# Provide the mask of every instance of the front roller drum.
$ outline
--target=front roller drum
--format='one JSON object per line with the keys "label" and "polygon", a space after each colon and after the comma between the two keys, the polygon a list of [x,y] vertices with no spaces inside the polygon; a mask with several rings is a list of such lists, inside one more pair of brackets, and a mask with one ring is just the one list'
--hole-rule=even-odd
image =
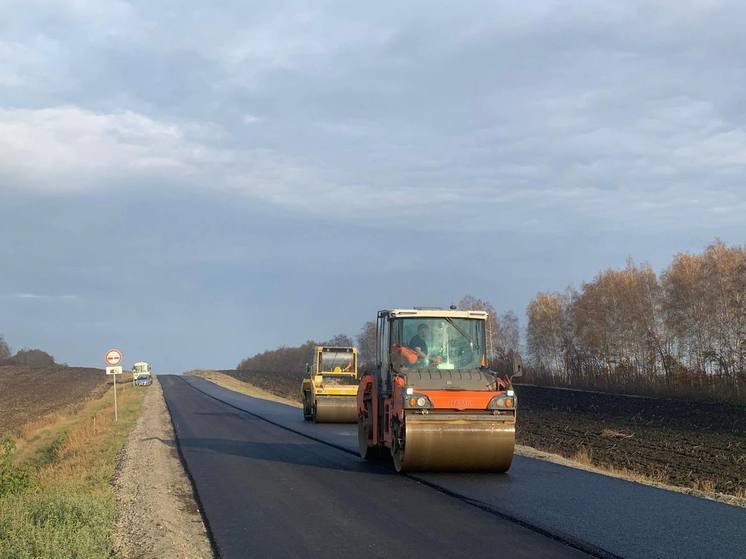
{"label": "front roller drum", "polygon": [[314,421],[321,423],[356,423],[358,418],[357,401],[356,396],[318,396],[314,406]]}
{"label": "front roller drum", "polygon": [[506,472],[510,467],[514,451],[515,437],[515,425],[514,421],[485,416],[462,417],[429,415],[431,416],[406,416],[404,425],[395,425],[393,445],[391,451],[396,470],[400,472],[411,471],[475,471]]}

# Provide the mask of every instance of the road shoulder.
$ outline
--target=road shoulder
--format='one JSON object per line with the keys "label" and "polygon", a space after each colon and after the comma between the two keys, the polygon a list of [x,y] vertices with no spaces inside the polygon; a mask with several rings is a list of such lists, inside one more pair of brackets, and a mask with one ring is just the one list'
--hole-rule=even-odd
{"label": "road shoulder", "polygon": [[118,508],[118,519],[115,538],[117,552],[125,559],[154,559],[167,557],[177,559],[206,559],[214,556],[194,495],[192,487],[179,458],[170,416],[166,407],[160,383],[156,379],[150,387],[138,389],[147,391],[143,402],[142,413],[123,450],[115,482]]}

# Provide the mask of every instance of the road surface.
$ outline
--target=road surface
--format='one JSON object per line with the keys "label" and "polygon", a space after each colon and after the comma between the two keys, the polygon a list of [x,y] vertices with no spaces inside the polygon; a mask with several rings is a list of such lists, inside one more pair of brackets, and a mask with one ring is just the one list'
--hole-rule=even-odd
{"label": "road surface", "polygon": [[346,557],[613,557],[743,557],[746,546],[746,510],[533,459],[517,457],[509,474],[435,474],[397,475],[389,464],[367,464],[358,458],[355,425],[320,425],[304,422],[300,409],[239,394],[195,377],[160,376],[184,461],[195,485],[212,538],[221,557]]}

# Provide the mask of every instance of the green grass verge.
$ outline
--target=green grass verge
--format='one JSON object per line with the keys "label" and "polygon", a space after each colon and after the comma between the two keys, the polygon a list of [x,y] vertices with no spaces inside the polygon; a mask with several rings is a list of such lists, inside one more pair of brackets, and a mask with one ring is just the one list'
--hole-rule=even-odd
{"label": "green grass verge", "polygon": [[144,390],[127,389],[119,398],[119,422],[113,423],[113,396],[110,390],[101,399],[89,402],[72,416],[56,416],[47,424],[39,423],[18,442],[25,451],[23,461],[13,460],[6,445],[0,472],[0,557],[8,559],[99,559],[116,556],[113,551],[113,536],[117,517],[115,496],[111,482],[115,472],[117,455],[139,414]]}

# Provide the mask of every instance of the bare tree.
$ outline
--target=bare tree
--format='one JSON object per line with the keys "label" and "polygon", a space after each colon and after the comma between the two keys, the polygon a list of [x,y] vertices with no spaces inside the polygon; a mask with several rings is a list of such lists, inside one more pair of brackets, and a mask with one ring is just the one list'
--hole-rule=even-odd
{"label": "bare tree", "polygon": [[477,298],[471,295],[466,295],[458,303],[459,308],[467,310],[480,310],[488,313],[487,326],[487,347],[488,359],[494,364],[498,361],[512,360],[512,352],[517,350],[519,343],[519,332],[518,319],[512,311],[508,311],[499,316],[492,304],[487,301]]}
{"label": "bare tree", "polygon": [[366,321],[357,337],[359,352],[360,368],[363,370],[370,368],[375,367],[376,351],[377,340],[376,323],[372,321]]}
{"label": "bare tree", "polygon": [[671,265],[662,275],[664,298],[665,323],[674,338],[673,352],[681,364],[693,370],[711,374],[715,373],[734,378],[743,373],[746,366],[746,247],[728,247],[719,240],[707,247],[703,254],[677,254]]}
{"label": "bare tree", "polygon": [[558,293],[539,293],[529,304],[527,310],[528,319],[527,332],[527,345],[528,353],[532,363],[535,367],[549,371],[553,375],[568,377],[565,365],[565,358],[568,342],[565,335],[569,301],[569,296]]}
{"label": "bare tree", "polygon": [[333,347],[350,347],[354,346],[354,342],[351,337],[344,334],[339,334],[326,341],[321,343],[320,345],[328,346]]}

